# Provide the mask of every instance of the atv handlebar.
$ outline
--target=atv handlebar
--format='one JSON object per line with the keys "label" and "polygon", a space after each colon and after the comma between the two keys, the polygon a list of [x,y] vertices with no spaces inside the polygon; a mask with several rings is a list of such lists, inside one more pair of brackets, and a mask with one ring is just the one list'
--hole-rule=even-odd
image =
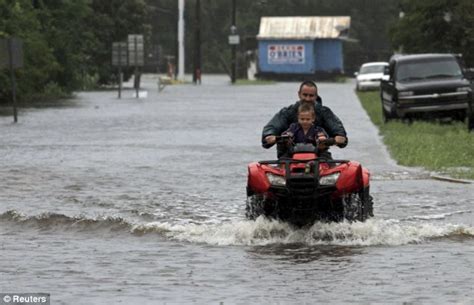
{"label": "atv handlebar", "polygon": [[337,144],[334,138],[326,138],[328,139],[318,141],[318,144],[322,144],[326,146],[332,146]]}
{"label": "atv handlebar", "polygon": [[276,143],[279,144],[285,144],[290,143],[290,142],[292,138],[290,135],[286,134],[279,136],[275,136],[276,140]]}
{"label": "atv handlebar", "polygon": [[[292,136],[287,134],[283,134],[285,135],[277,136],[276,137],[276,143],[279,144],[292,144]],[[319,146],[317,145],[322,144],[329,147],[330,146],[337,145],[337,144],[334,138],[326,138],[328,139],[321,140],[316,142],[316,146]]]}

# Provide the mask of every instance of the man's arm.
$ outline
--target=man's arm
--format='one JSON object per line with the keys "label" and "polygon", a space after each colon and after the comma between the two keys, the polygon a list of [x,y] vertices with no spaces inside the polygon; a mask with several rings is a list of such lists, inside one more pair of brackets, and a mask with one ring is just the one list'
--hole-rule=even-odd
{"label": "man's arm", "polygon": [[292,111],[291,106],[282,108],[279,112],[275,114],[271,120],[264,126],[262,133],[262,146],[265,148],[269,148],[273,146],[275,142],[273,138],[271,139],[273,143],[267,143],[266,138],[269,136],[275,136],[280,135],[288,128],[290,123],[289,120]]}
{"label": "man's arm", "polygon": [[322,106],[321,111],[322,121],[323,127],[326,131],[330,137],[334,137],[336,142],[338,146],[342,148],[346,146],[348,141],[347,134],[343,125],[342,121],[333,113],[331,109],[325,106]]}

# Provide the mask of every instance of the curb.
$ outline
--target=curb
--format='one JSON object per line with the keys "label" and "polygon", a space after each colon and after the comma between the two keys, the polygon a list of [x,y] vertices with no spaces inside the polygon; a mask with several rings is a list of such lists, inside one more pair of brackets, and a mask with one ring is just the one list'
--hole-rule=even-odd
{"label": "curb", "polygon": [[474,183],[474,181],[469,180],[457,179],[449,177],[440,176],[436,175],[431,175],[430,178],[436,180],[450,182],[455,183],[466,184],[470,184]]}

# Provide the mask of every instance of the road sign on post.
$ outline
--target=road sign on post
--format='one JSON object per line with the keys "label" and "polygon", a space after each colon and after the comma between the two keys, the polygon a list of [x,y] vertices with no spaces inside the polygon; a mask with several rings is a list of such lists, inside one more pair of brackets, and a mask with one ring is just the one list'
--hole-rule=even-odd
{"label": "road sign on post", "polygon": [[17,116],[16,93],[16,81],[15,76],[14,69],[23,67],[23,44],[22,40],[17,38],[12,37],[7,39],[0,39],[0,68],[7,68],[10,70],[10,74],[12,89],[12,98],[14,122],[17,122]]}
{"label": "road sign on post", "polygon": [[228,38],[228,43],[231,45],[236,45],[240,44],[240,36],[235,34],[233,35],[229,35]]}
{"label": "road sign on post", "polygon": [[114,42],[112,45],[112,65],[114,66],[118,66],[119,74],[119,87],[118,98],[121,98],[122,85],[123,79],[122,67],[128,65],[128,61],[127,44],[126,42]]}
{"label": "road sign on post", "polygon": [[5,39],[0,39],[0,68],[12,68],[14,69],[23,67],[23,44],[21,39],[15,38],[9,38]]}
{"label": "road sign on post", "polygon": [[128,64],[127,60],[128,60],[127,46],[127,42],[113,42],[112,49],[112,65],[120,67],[127,66]]}
{"label": "road sign on post", "polygon": [[130,34],[128,37],[128,61],[130,66],[135,66],[135,81],[136,97],[139,98],[139,87],[140,87],[138,67],[144,65],[144,44],[143,35]]}
{"label": "road sign on post", "polygon": [[144,44],[143,35],[128,35],[128,61],[130,66],[135,66],[135,67],[144,65]]}

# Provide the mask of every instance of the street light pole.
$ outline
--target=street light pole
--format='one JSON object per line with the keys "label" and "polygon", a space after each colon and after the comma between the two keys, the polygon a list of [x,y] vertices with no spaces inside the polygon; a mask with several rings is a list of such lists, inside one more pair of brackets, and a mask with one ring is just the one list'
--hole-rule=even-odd
{"label": "street light pole", "polygon": [[13,112],[14,120],[15,124],[16,123],[18,122],[17,115],[17,107],[16,92],[17,88],[16,87],[16,81],[14,67],[14,56],[13,45],[14,43],[12,38],[8,38],[7,43],[8,51],[9,65],[12,88]]}
{"label": "street light pole", "polygon": [[184,0],[179,0],[178,4],[178,8],[179,12],[178,13],[178,80],[183,81],[184,81],[184,75],[185,71],[184,67],[185,63],[184,44]]}
{"label": "street light pole", "polygon": [[[236,82],[236,54],[237,48],[236,44],[232,44],[232,56],[231,63],[232,67],[231,68],[231,82],[234,83]],[[236,0],[232,0],[232,17],[231,34],[236,34],[237,30],[236,21]]]}
{"label": "street light pole", "polygon": [[195,53],[194,62],[193,81],[195,84],[199,83],[200,85],[201,81],[201,50],[200,21],[200,0],[196,0],[196,20],[195,41]]}

